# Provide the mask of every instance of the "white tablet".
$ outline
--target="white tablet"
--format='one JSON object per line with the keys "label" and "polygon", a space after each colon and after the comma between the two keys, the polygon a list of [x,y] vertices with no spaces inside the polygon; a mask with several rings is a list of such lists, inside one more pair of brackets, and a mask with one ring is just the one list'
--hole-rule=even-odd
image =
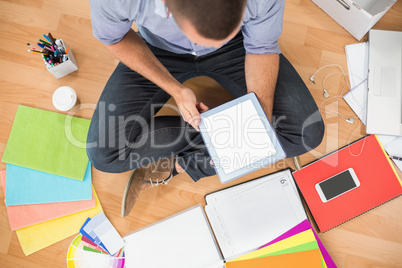
{"label": "white tablet", "polygon": [[275,131],[271,125],[254,92],[247,94],[201,114],[200,132],[205,144],[214,164],[214,167],[222,184],[245,175],[256,170],[271,164],[286,157],[285,153],[276,135]]}

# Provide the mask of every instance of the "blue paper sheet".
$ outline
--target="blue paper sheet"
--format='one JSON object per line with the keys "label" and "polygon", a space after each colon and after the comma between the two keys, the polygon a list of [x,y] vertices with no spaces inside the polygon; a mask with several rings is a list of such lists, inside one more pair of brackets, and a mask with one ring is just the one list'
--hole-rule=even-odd
{"label": "blue paper sheet", "polygon": [[76,180],[31,169],[10,164],[6,165],[7,175],[6,200],[6,206],[17,205],[47,203],[64,202],[71,201],[88,200],[92,199],[92,181],[91,166],[89,162],[83,181]]}
{"label": "blue paper sheet", "polygon": [[[87,219],[81,228],[80,231],[81,234],[86,237],[91,241],[93,242],[100,247],[105,251],[109,253],[110,254],[109,250],[108,252],[107,250],[103,243],[97,238],[95,233],[91,234],[93,235],[89,234],[92,232],[86,232],[87,226],[92,220],[91,218],[87,218]],[[91,229],[90,229],[91,231],[93,230]]]}

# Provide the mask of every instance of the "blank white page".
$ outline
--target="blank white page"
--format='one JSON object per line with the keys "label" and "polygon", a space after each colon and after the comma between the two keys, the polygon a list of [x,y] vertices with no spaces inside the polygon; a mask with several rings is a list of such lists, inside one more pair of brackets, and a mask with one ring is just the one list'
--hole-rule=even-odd
{"label": "blank white page", "polygon": [[350,83],[352,90],[345,94],[343,97],[356,114],[365,125],[367,121],[367,106],[368,84],[367,80],[368,74],[368,60],[369,56],[368,53],[369,47],[368,42],[364,42],[345,46],[346,55],[348,67]]}
{"label": "blank white page", "polygon": [[124,237],[125,242],[126,268],[153,268],[157,267],[170,268],[186,268],[190,267],[195,268],[203,268],[207,267],[212,268],[223,268],[224,264],[201,206],[197,206],[188,210],[161,221]]}
{"label": "blank white page", "polygon": [[[398,136],[378,135],[377,136],[387,153],[392,156],[402,157],[402,137]],[[402,161],[396,160],[393,159],[393,161],[402,172]]]}
{"label": "blank white page", "polygon": [[207,117],[202,120],[205,126],[217,155],[219,159],[219,163],[226,175],[265,158],[277,152],[262,122],[258,113],[251,100],[247,100],[239,104]]}

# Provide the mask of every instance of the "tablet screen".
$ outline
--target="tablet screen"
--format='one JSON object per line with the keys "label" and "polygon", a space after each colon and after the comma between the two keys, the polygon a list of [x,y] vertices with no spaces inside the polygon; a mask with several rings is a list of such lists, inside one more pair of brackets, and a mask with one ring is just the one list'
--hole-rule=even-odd
{"label": "tablet screen", "polygon": [[[254,163],[259,163],[260,160],[277,153],[277,152],[258,113],[250,99],[236,105],[204,118],[205,129],[209,136],[216,153],[219,160],[214,162],[216,165],[218,162],[225,174],[241,169]],[[254,168],[263,168],[261,166]]]}

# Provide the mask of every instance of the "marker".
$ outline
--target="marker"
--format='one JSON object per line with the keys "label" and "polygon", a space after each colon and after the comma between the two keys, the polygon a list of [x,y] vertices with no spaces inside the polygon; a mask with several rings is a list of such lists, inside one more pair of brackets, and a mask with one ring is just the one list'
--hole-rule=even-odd
{"label": "marker", "polygon": [[55,40],[49,31],[48,36],[52,44],[55,45]]}
{"label": "marker", "polygon": [[38,51],[34,50],[29,50],[28,48],[28,52],[30,52],[39,53],[44,55],[48,55],[48,53]]}
{"label": "marker", "polygon": [[65,53],[66,54],[68,54],[69,48],[66,48]]}
{"label": "marker", "polygon": [[390,156],[388,157],[394,160],[402,161],[402,157],[394,156]]}
{"label": "marker", "polygon": [[52,47],[50,46],[52,45],[47,42],[41,39],[39,39],[39,43],[40,41],[41,43],[50,47]]}
{"label": "marker", "polygon": [[47,46],[40,43],[37,43],[38,46],[48,51],[52,52],[52,50]]}
{"label": "marker", "polygon": [[46,35],[44,33],[43,36],[44,37],[52,44],[53,44],[52,40]]}

